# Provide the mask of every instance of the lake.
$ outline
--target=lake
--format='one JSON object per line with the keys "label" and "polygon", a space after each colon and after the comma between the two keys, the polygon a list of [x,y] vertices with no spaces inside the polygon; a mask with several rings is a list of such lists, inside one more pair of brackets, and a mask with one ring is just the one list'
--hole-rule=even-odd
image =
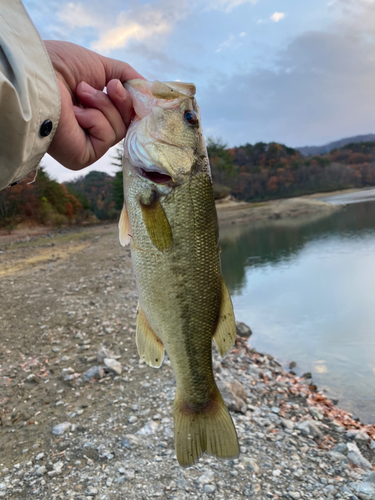
{"label": "lake", "polygon": [[286,369],[292,360],[298,364],[294,370],[300,375],[310,371],[318,387],[327,391],[329,397],[340,400],[339,406],[351,412],[365,423],[375,424],[375,188],[355,193],[324,199],[329,202],[347,204],[343,209],[318,221],[289,221],[253,227],[234,225],[220,229],[222,255],[222,271],[232,298],[237,320],[248,324],[254,332],[249,342],[255,349],[274,355]]}

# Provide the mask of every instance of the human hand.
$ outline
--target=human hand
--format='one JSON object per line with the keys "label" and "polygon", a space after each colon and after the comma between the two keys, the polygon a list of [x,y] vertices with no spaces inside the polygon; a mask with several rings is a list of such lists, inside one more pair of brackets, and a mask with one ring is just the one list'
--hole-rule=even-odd
{"label": "human hand", "polygon": [[[123,139],[133,114],[133,107],[131,97],[123,87],[122,82],[136,78],[144,78],[129,65],[123,62],[102,56],[94,52],[72,43],[60,41],[44,41],[49,56],[56,74],[61,98],[61,114],[55,135],[47,152],[64,166],[72,170],[79,170],[93,163],[106,153],[108,149]],[[102,91],[107,86],[107,94]]]}

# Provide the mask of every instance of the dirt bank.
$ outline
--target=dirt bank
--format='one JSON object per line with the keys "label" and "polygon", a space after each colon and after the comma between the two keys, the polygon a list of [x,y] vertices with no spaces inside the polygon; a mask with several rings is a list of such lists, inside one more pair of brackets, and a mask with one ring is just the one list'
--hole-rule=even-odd
{"label": "dirt bank", "polygon": [[11,500],[32,499],[107,500],[164,498],[173,500],[196,499],[238,499],[246,497],[261,499],[375,499],[375,479],[373,472],[375,427],[362,426],[315,391],[311,380],[284,373],[275,359],[250,349],[242,342],[223,360],[215,354],[214,366],[217,379],[231,408],[241,446],[240,459],[224,462],[205,456],[194,468],[182,469],[177,463],[174,451],[172,408],[175,390],[174,378],[168,359],[158,371],[139,363],[134,335],[137,298],[129,253],[119,245],[116,225],[59,232],[0,248],[0,418],[0,497]]}
{"label": "dirt bank", "polygon": [[223,200],[217,203],[217,208],[219,223],[220,225],[250,223],[260,223],[271,222],[292,223],[297,220],[302,219],[311,221],[318,220],[325,217],[342,208],[341,206],[328,203],[312,197],[299,197],[287,199],[270,201],[259,203],[243,203]]}

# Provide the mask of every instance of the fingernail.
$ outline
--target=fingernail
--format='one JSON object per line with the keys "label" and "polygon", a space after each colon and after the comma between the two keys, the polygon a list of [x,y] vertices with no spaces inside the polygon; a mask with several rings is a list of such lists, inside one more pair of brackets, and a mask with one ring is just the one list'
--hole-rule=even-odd
{"label": "fingernail", "polygon": [[95,95],[97,92],[98,91],[85,82],[81,82],[81,91],[90,95]]}
{"label": "fingernail", "polygon": [[125,90],[123,86],[119,80],[118,81],[116,87],[116,92],[118,96],[119,97],[123,99],[124,97],[125,99]]}

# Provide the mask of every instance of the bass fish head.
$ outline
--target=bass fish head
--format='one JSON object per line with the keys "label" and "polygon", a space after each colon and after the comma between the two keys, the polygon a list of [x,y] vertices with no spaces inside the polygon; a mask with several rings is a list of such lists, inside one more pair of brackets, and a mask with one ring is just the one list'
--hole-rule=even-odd
{"label": "bass fish head", "polygon": [[137,79],[128,81],[124,85],[132,97],[136,115],[129,128],[124,143],[124,157],[128,159],[135,173],[151,183],[172,187],[182,184],[197,171],[209,170],[207,155],[200,122],[200,113],[195,98],[195,85],[190,83],[149,81]]}

